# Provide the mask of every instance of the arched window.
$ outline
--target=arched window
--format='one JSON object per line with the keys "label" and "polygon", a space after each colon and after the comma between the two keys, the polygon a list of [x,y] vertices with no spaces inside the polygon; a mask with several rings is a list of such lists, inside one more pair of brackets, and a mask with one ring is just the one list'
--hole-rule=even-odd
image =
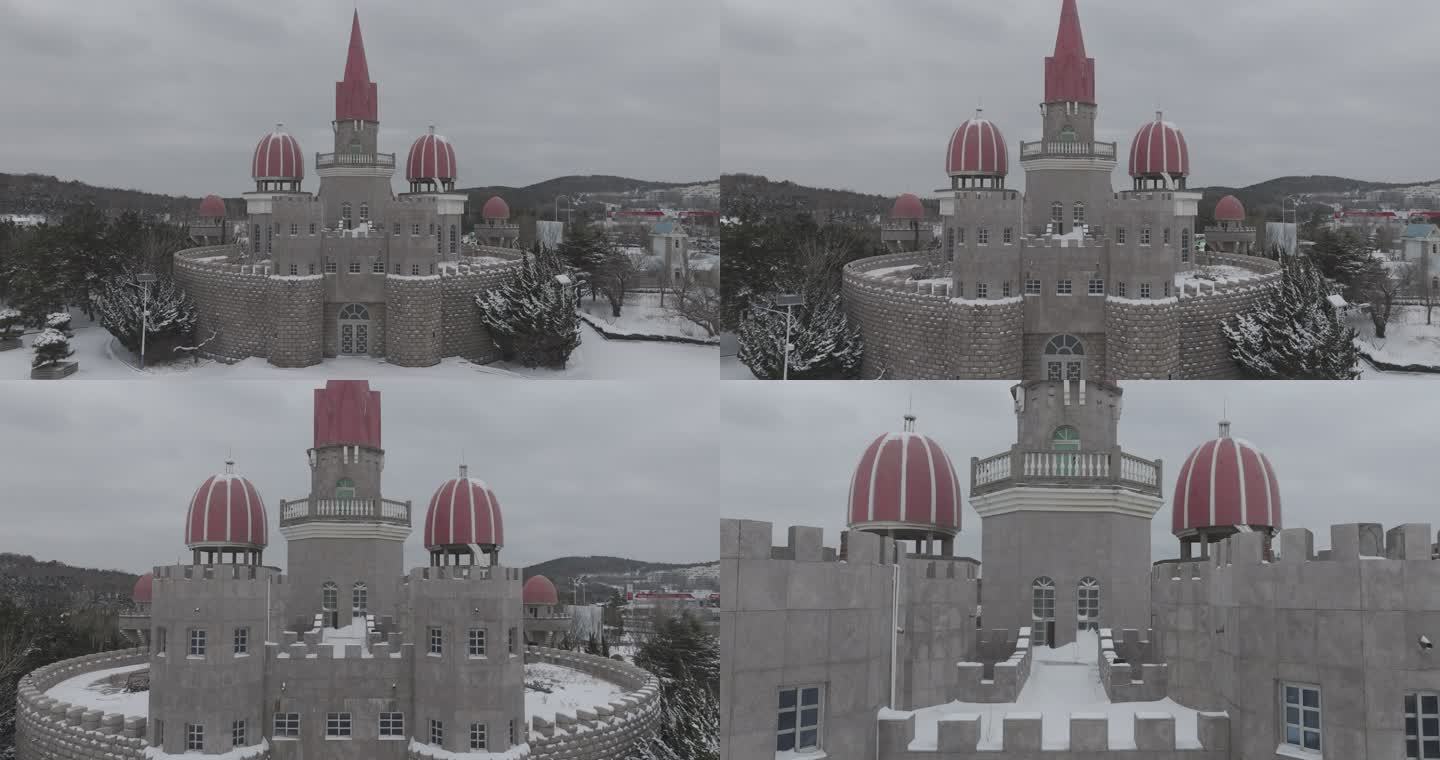
{"label": "arched window", "polygon": [[1052,436],[1052,449],[1058,451],[1078,451],[1081,447],[1081,442],[1080,435],[1077,429],[1068,425],[1057,427]]}
{"label": "arched window", "polygon": [[348,201],[341,204],[341,225],[343,229],[350,229],[352,225],[352,206]]}
{"label": "arched window", "polygon": [[1069,335],[1057,335],[1046,344],[1041,365],[1045,367],[1047,380],[1058,381],[1066,380],[1078,382],[1084,379],[1084,359],[1085,351],[1083,343],[1077,337]]}
{"label": "arched window", "polygon": [[331,611],[338,609],[338,585],[332,581],[327,581],[322,586],[322,610]]}
{"label": "arched window", "polygon": [[1086,576],[1080,580],[1077,590],[1077,616],[1078,630],[1099,630],[1100,600],[1100,584],[1095,578]]}
{"label": "arched window", "polygon": [[335,499],[353,499],[355,496],[355,488],[353,480],[348,478],[342,478],[337,481],[335,489]]}
{"label": "arched window", "polygon": [[1034,645],[1054,644],[1050,635],[1049,628],[1054,620],[1055,592],[1055,583],[1049,576],[1042,576],[1032,581],[1032,625],[1031,640]]}
{"label": "arched window", "polygon": [[1078,138],[1076,130],[1070,125],[1065,125],[1060,132],[1059,139],[1065,142],[1075,142]]}
{"label": "arched window", "polygon": [[364,616],[368,610],[368,588],[365,582],[357,581],[354,585],[352,591],[352,616]]}
{"label": "arched window", "polygon": [[357,154],[362,152],[362,142],[358,139],[352,139],[349,144],[348,147],[349,152],[353,154]]}
{"label": "arched window", "polygon": [[1051,210],[1051,221],[1057,223],[1062,223],[1064,220],[1064,207],[1063,203],[1057,201],[1052,203]]}
{"label": "arched window", "polygon": [[1075,224],[1081,224],[1085,222],[1086,216],[1086,210],[1084,202],[1077,202],[1073,204],[1073,220]]}
{"label": "arched window", "polygon": [[1171,244],[1171,228],[1166,227],[1163,231],[1163,244],[1167,246]]}
{"label": "arched window", "polygon": [[348,319],[369,320],[368,309],[362,304],[347,304],[339,310],[338,319]]}

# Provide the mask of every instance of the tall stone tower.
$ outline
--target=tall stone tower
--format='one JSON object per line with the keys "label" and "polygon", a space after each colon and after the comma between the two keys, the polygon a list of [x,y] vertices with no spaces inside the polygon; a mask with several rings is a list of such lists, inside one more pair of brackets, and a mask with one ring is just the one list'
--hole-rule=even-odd
{"label": "tall stone tower", "polygon": [[1117,164],[1117,144],[1095,142],[1095,125],[1097,116],[1095,60],[1087,57],[1076,0],[1064,0],[1054,54],[1045,60],[1045,94],[1041,109],[1043,124],[1042,141],[1022,144],[1021,163],[1026,172],[1027,217],[1035,234],[1044,232],[1046,223],[1057,234],[1069,233],[1077,225],[1103,226],[1102,208],[1113,192],[1110,177]]}
{"label": "tall stone tower", "polygon": [[288,541],[288,574],[291,586],[288,610],[302,631],[316,612],[323,613],[326,626],[337,627],[348,625],[353,617],[370,611],[379,616],[396,614],[399,580],[403,573],[403,543],[411,531],[411,503],[383,499],[381,481],[385,455],[381,442],[380,393],[369,389],[367,381],[330,381],[314,394],[314,442],[308,453],[313,483],[308,497],[281,503],[281,531]]}
{"label": "tall stone tower", "polygon": [[349,229],[371,220],[371,211],[379,212],[393,197],[390,181],[395,171],[395,155],[378,153],[378,85],[371,81],[357,11],[354,16],[343,77],[336,85],[334,130],[334,153],[317,155],[316,170],[321,179],[320,197],[324,203],[325,225]]}
{"label": "tall stone tower", "polygon": [[1034,643],[1058,646],[1074,641],[1077,630],[1097,627],[1146,628],[1149,621],[1150,520],[1161,506],[1161,462],[1142,459],[1122,451],[1117,439],[1122,389],[1100,382],[1030,381],[1012,388],[1018,424],[1017,442],[1009,451],[983,460],[972,459],[971,504],[982,519],[982,559],[984,574],[981,595],[984,628],[1016,629],[1030,625]]}

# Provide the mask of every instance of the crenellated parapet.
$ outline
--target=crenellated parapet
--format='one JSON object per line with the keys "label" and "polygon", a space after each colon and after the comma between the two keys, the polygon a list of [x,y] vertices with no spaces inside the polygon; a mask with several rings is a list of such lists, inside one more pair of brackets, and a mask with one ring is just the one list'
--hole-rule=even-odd
{"label": "crenellated parapet", "polygon": [[[1152,760],[1163,759],[1230,760],[1230,719],[1223,713],[1203,712],[1196,715],[1196,739],[1178,738],[1175,715],[1162,712],[1135,712],[1129,735],[1110,725],[1111,719],[1103,713],[1072,712],[1065,716],[1017,710],[997,714],[957,713],[923,717],[915,712],[881,710],[877,719],[879,739],[877,760],[977,760],[981,758],[1010,757],[1042,758],[1057,760]],[[1056,737],[1046,718],[1067,722],[1063,740]],[[923,720],[934,724],[921,731],[916,724]]]}
{"label": "crenellated parapet", "polygon": [[146,745],[147,717],[99,710],[47,696],[45,692],[61,682],[88,673],[131,666],[141,667],[148,661],[148,652],[141,648],[91,654],[46,665],[21,677],[17,686],[16,721],[16,745],[19,757],[32,760],[137,760],[143,757]]}
{"label": "crenellated parapet", "polygon": [[1153,631],[1142,632],[1135,629],[1122,629],[1120,638],[1113,636],[1111,629],[1105,628],[1100,630],[1098,643],[1100,679],[1107,695],[1112,702],[1151,702],[1165,699],[1168,695],[1169,665],[1157,659],[1159,654],[1155,646]]}
{"label": "crenellated parapet", "polygon": [[652,734],[660,718],[660,685],[657,678],[642,668],[617,660],[577,652],[529,646],[526,651],[528,661],[544,662],[573,669],[619,686],[625,691],[622,696],[607,703],[556,715],[554,722],[532,718],[529,741],[531,757],[546,760],[597,760],[625,756],[637,739]]}
{"label": "crenellated parapet", "polygon": [[[955,664],[957,677],[951,700],[974,703],[1012,703],[1016,701],[1028,678],[1032,661],[1030,627],[1020,628],[1013,636],[1009,630],[999,629],[979,632],[976,649],[981,660],[973,661],[962,661]],[[1008,652],[1003,659],[993,659],[993,652]]]}

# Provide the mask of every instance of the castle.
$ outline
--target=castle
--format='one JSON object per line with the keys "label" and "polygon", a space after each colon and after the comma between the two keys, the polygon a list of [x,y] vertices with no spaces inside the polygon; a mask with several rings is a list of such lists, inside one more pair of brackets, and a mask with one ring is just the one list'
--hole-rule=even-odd
{"label": "castle", "polygon": [[1013,387],[1018,437],[1008,452],[970,460],[970,502],[982,520],[981,561],[952,555],[953,538],[960,531],[961,482],[950,459],[934,440],[912,429],[880,436],[864,450],[850,483],[847,525],[837,549],[825,546],[820,528],[791,527],[786,545],[773,545],[770,522],[722,520],[721,759],[825,757],[837,760],[1108,759],[1270,760],[1280,758],[1424,758],[1440,756],[1440,671],[1431,643],[1440,633],[1440,572],[1429,524],[1333,526],[1328,550],[1318,550],[1308,528],[1282,529],[1280,477],[1262,451],[1221,424],[1219,436],[1198,445],[1176,472],[1171,518],[1181,557],[1151,564],[1150,522],[1163,505],[1164,464],[1124,450],[1117,436],[1122,390],[1105,382],[1032,380]]}
{"label": "castle", "polygon": [[472,243],[461,239],[467,195],[454,191],[458,170],[455,146],[432,128],[414,141],[404,159],[408,192],[395,195],[391,186],[398,156],[379,151],[378,85],[371,81],[357,11],[353,19],[343,79],[335,85],[334,151],[313,156],[321,187],[317,194],[302,191],[306,159],[298,141],[280,125],[260,139],[250,159],[255,191],[244,194],[245,218],[230,220],[224,201],[213,195],[202,201],[190,236],[200,245],[174,254],[174,277],[197,303],[197,335],[207,355],[227,362],[259,356],[280,367],[308,366],[336,356],[373,356],[404,366],[429,366],[454,355],[484,364],[499,358],[498,350],[480,323],[474,298],[511,280],[520,266],[519,231],[503,198],[493,196],[483,205]]}
{"label": "castle", "polygon": [[[331,381],[315,392],[310,494],[279,503],[279,529],[287,541],[287,572],[263,564],[269,540],[267,510],[255,484],[234,471],[233,462],[201,483],[189,500],[183,529],[191,563],[157,567],[135,587],[139,614],[124,617],[120,625],[140,646],[54,663],[24,677],[20,685],[17,744],[23,760],[97,760],[210,756],[229,758],[423,758],[599,760],[616,756],[653,731],[660,707],[657,680],[646,671],[616,660],[541,647],[566,622],[551,582],[536,575],[522,589],[520,569],[500,564],[505,524],[495,491],[461,467],[458,476],[441,482],[428,503],[421,525],[430,564],[404,572],[401,548],[412,528],[412,503],[384,497],[380,394],[363,381]],[[525,680],[533,662],[570,670],[617,695],[549,718],[529,714]],[[117,689],[133,678],[149,679],[138,703],[97,702],[92,692],[64,684],[111,681]]]}
{"label": "castle", "polygon": [[1220,327],[1224,320],[1269,296],[1279,276],[1276,262],[1252,255],[1255,234],[1238,199],[1226,197],[1216,211],[1217,225],[1204,231],[1208,251],[1197,251],[1196,216],[1201,194],[1187,191],[1191,157],[1182,131],[1158,113],[1139,128],[1127,154],[1132,187],[1116,193],[1110,176],[1123,157],[1115,143],[1098,142],[1095,61],[1086,54],[1076,0],[1064,0],[1054,55],[1046,59],[1041,140],[1019,144],[1019,162],[1025,173],[1026,193],[1006,188],[1011,156],[1000,127],[978,112],[954,131],[947,146],[945,167],[951,182],[939,194],[944,236],[937,249],[928,245],[930,223],[919,197],[907,194],[896,201],[890,222],[882,226],[882,240],[897,253],[855,261],[845,268],[841,293],[848,315],[858,323],[865,342],[864,375],[889,379],[1218,379],[1238,376]]}

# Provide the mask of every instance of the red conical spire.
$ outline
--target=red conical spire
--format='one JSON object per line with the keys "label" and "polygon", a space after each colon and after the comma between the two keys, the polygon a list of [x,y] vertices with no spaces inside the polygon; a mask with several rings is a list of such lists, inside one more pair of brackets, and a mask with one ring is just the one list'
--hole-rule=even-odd
{"label": "red conical spire", "polygon": [[336,121],[355,120],[378,122],[378,100],[377,85],[370,81],[367,62],[358,17],[357,9],[352,20],[352,27],[343,80],[336,85]]}
{"label": "red conical spire", "polygon": [[1076,0],[1064,0],[1054,55],[1046,59],[1045,102],[1077,102],[1095,104],[1095,80],[1094,59],[1086,56],[1084,43]]}

